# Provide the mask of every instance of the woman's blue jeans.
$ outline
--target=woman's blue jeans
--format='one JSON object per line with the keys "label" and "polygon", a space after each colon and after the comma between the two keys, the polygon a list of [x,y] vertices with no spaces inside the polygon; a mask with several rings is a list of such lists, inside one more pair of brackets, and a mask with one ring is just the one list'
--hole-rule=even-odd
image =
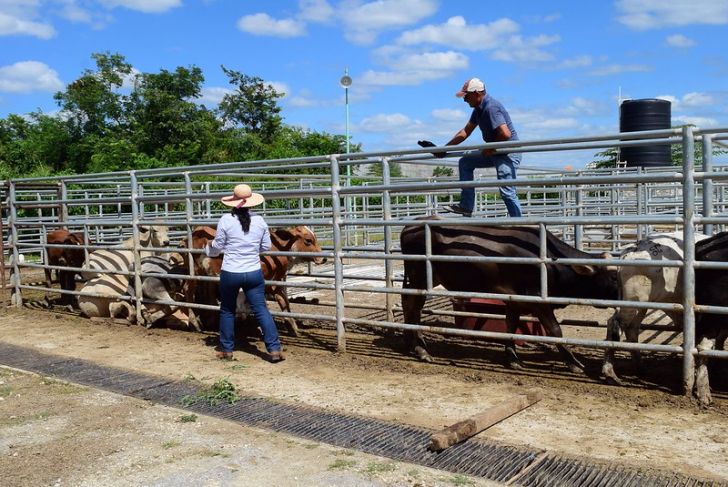
{"label": "woman's blue jeans", "polygon": [[[516,180],[516,169],[521,160],[521,154],[497,154],[490,156],[485,156],[479,151],[463,156],[459,161],[459,181],[473,181],[475,168],[495,167],[498,180]],[[522,213],[515,186],[500,186],[499,190],[510,217],[520,217]],[[461,207],[472,212],[475,204],[475,188],[462,188],[460,202]]]}
{"label": "woman's blue jeans", "polygon": [[268,352],[282,350],[276,326],[267,307],[265,299],[265,285],[262,270],[238,273],[234,272],[222,271],[220,275],[220,317],[219,321],[220,333],[220,349],[225,352],[233,352],[235,340],[234,335],[236,307],[238,293],[242,289],[256,319],[262,330],[265,345]]}

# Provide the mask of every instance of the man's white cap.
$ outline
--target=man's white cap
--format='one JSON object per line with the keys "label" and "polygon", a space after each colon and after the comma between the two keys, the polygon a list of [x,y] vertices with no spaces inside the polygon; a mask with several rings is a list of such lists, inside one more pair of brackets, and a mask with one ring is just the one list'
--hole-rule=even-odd
{"label": "man's white cap", "polygon": [[464,97],[467,93],[472,92],[480,92],[485,91],[485,86],[483,82],[478,78],[473,78],[466,81],[465,82],[462,87],[461,90],[456,93],[456,97]]}

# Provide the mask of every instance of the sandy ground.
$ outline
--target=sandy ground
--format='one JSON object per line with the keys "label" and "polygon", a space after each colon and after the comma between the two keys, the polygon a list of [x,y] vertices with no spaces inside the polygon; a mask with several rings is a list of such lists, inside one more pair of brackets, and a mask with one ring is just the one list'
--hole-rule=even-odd
{"label": "sandy ground", "polygon": [[[262,343],[255,337],[240,337],[235,366],[214,359],[215,335],[170,328],[151,329],[83,319],[71,314],[28,309],[3,308],[0,341],[56,354],[86,359],[105,365],[151,373],[179,380],[191,375],[207,384],[226,377],[244,393],[435,429],[457,422],[532,386],[543,389],[546,399],[480,434],[502,442],[707,478],[728,479],[727,399],[725,389],[715,391],[715,406],[699,410],[694,401],[677,393],[680,361],[668,356],[646,356],[647,373],[639,378],[631,375],[626,364],[617,368],[627,379],[627,387],[606,386],[598,377],[600,353],[576,349],[587,365],[587,375],[570,374],[553,349],[521,349],[521,355],[528,368],[520,373],[504,369],[502,346],[453,338],[429,337],[435,364],[422,364],[407,354],[402,340],[371,332],[347,333],[347,353],[337,353],[334,329],[324,324],[304,327],[300,338],[281,335],[289,359],[278,365],[269,364],[261,358]],[[210,474],[202,485],[221,485],[228,481],[242,485],[265,485],[247,480],[248,475],[283,485],[466,485],[474,480],[407,466],[372,476],[367,462],[385,462],[322,445],[310,446],[306,442],[203,417],[191,425],[178,422],[181,412],[91,390],[67,395],[65,411],[36,419],[24,414],[18,425],[2,424],[4,439],[9,431],[25,432],[24,448],[13,451],[6,440],[0,443],[0,475],[16,474],[42,479],[37,485],[53,485],[53,478],[61,478],[59,485],[91,485],[95,479],[109,480],[111,485],[171,485],[178,471]],[[74,452],[74,471],[53,476],[60,461],[47,446]],[[293,463],[302,477],[292,481],[289,472],[276,471],[277,478],[266,477],[273,466]],[[566,336],[603,336],[603,329],[568,328]],[[40,415],[51,406],[33,397],[25,407]],[[606,310],[576,310],[582,319],[604,319]],[[340,471],[330,465],[353,456],[357,463]],[[17,469],[9,456],[21,452],[26,460]],[[14,374],[11,380],[30,385],[36,379]],[[109,459],[99,464],[97,451],[103,445]],[[77,435],[67,432],[69,423],[82,432]],[[270,446],[259,446],[260,437],[271,440]],[[0,404],[0,408],[7,408],[12,392]],[[409,470],[421,472],[410,479]],[[221,450],[228,456],[210,454]]]}

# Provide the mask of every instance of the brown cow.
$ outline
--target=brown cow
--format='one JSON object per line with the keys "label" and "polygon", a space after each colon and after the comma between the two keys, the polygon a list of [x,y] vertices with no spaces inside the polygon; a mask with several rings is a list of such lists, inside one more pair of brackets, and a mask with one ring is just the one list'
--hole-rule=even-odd
{"label": "brown cow", "polygon": [[[61,248],[53,247],[47,249],[48,260],[47,265],[55,266],[74,267],[81,268],[85,260],[85,252],[83,248]],[[76,245],[81,246],[85,244],[85,238],[83,232],[71,232],[65,229],[58,229],[47,233],[47,243],[53,245]],[[76,271],[58,270],[57,276],[60,287],[64,290],[75,291],[75,279]],[[74,302],[73,295],[65,294],[61,294],[60,300],[61,304],[71,304]],[[51,269],[46,268],[45,273],[46,284],[49,289],[52,283]]]}
{"label": "brown cow", "polygon": [[[317,253],[322,252],[314,232],[307,226],[298,226],[292,228],[271,230],[271,250],[286,252],[305,252]],[[290,256],[261,256],[261,266],[265,280],[285,281],[290,268],[299,263],[311,261],[318,265],[327,261],[324,257]],[[195,271],[196,275],[216,276],[220,274],[222,262],[222,256],[212,258],[202,254],[194,254]],[[199,283],[195,285],[195,281],[189,281],[186,294],[187,302],[194,297],[205,303],[213,303],[217,297],[217,286],[211,287],[204,283]],[[193,249],[203,249],[209,241],[213,240],[216,232],[212,227],[196,227],[193,232]],[[266,286],[266,294],[273,297],[284,312],[290,312],[290,305],[287,295],[286,286]],[[297,323],[292,317],[283,318],[294,337],[299,334]],[[199,330],[201,325],[190,308],[190,323]],[[202,286],[201,293],[195,291]],[[184,240],[182,246],[187,247]]]}

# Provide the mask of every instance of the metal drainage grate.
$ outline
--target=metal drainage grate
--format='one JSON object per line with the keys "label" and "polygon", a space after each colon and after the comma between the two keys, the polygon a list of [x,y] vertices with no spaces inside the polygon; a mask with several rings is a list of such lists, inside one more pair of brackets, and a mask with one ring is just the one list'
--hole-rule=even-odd
{"label": "metal drainage grate", "polygon": [[[246,425],[270,429],[311,440],[456,473],[469,475],[526,487],[557,486],[568,485],[588,487],[637,486],[689,487],[728,486],[724,483],[707,481],[674,475],[649,474],[620,465],[604,465],[552,455],[535,449],[524,449],[477,440],[473,440],[458,444],[438,454],[426,449],[431,434],[430,430],[373,419],[350,416],[304,406],[289,405],[254,397],[244,397],[234,404],[222,404],[215,406],[196,404],[184,409],[233,421]],[[60,357],[17,346],[0,343],[0,363],[6,365],[109,391],[180,408],[181,397],[198,391],[194,385],[130,371],[101,366],[80,359]]]}

